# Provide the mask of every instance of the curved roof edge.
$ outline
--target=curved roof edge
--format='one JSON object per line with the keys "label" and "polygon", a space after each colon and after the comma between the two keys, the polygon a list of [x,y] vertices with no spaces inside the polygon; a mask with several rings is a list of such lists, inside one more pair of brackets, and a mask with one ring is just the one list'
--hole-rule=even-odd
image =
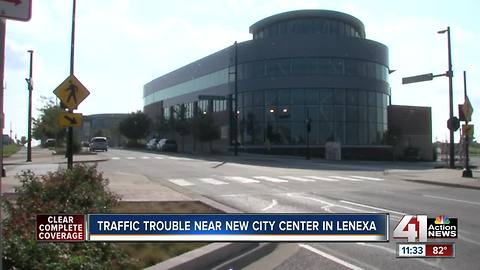
{"label": "curved roof edge", "polygon": [[365,38],[365,29],[363,24],[360,20],[353,16],[345,13],[329,10],[314,9],[310,10],[298,10],[286,12],[270,16],[261,20],[250,26],[249,33],[254,33],[272,24],[277,23],[281,21],[302,18],[314,17],[318,17],[334,19],[344,21],[349,23],[360,30],[361,37]]}

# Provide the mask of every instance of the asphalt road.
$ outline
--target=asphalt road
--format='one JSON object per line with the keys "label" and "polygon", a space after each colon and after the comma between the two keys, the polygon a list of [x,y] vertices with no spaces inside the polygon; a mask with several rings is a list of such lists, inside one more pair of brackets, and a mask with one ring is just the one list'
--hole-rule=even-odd
{"label": "asphalt road", "polygon": [[150,153],[111,149],[107,152],[98,154],[108,160],[99,164],[99,168],[106,172],[122,172],[140,174],[159,184],[168,186],[183,193],[201,195],[245,212],[260,213],[345,213],[390,212],[390,233],[404,214],[425,214],[431,217],[442,215],[459,218],[459,236],[456,240],[456,259],[414,259],[396,258],[396,240],[385,243],[282,243],[273,253],[250,265],[246,269],[406,269],[480,269],[480,218],[479,213],[480,201],[479,190],[456,188],[408,182],[389,178],[388,174],[384,175],[382,165],[316,163],[302,160],[267,159],[251,157],[242,159],[239,163],[221,160],[186,157],[168,154]]}

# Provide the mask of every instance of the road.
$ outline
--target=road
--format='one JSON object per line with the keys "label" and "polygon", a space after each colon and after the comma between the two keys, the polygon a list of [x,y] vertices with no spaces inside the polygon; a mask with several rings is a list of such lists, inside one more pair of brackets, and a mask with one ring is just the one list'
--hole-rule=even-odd
{"label": "road", "polygon": [[392,179],[390,175],[384,173],[383,167],[379,165],[361,165],[337,163],[318,163],[300,160],[253,157],[243,158],[238,162],[225,162],[221,160],[195,158],[168,154],[150,153],[111,149],[107,152],[98,154],[108,160],[99,164],[99,168],[106,172],[120,172],[140,174],[161,185],[165,185],[182,193],[201,195],[244,212],[257,213],[345,213],[390,212],[390,233],[404,214],[425,214],[431,217],[442,215],[459,218],[459,237],[456,241],[457,247],[455,259],[396,259],[396,240],[384,243],[282,243],[273,253],[250,265],[247,269],[400,269],[480,269],[480,217],[479,213],[480,201],[479,190],[429,185]]}

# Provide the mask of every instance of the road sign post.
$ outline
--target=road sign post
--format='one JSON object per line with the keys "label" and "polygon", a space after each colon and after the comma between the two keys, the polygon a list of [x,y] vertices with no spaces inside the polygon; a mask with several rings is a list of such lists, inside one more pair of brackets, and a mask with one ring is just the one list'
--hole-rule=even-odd
{"label": "road sign post", "polygon": [[465,120],[465,125],[462,126],[462,130],[465,137],[465,167],[462,173],[462,177],[470,178],[474,177],[469,165],[469,144],[470,138],[473,138],[474,130],[474,126],[467,123],[471,120],[471,116],[473,112],[473,108],[470,102],[467,94],[466,77],[466,71],[463,72],[464,82],[464,97],[465,101],[462,107]]}

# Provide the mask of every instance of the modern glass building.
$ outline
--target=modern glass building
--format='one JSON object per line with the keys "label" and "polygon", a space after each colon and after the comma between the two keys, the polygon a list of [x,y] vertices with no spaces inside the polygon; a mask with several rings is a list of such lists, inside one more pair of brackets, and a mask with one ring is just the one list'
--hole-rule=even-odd
{"label": "modern glass building", "polygon": [[[233,45],[154,80],[144,85],[144,111],[153,119],[174,117],[182,105],[190,118],[197,112],[212,113],[223,132],[222,140],[217,143],[228,147],[234,139],[233,106],[229,100],[237,100],[238,138],[243,150],[255,152],[268,150],[273,152],[298,154],[305,148],[308,134],[310,147],[317,149],[317,155],[322,155],[325,143],[329,141],[340,142],[350,155],[355,156],[355,152],[364,153],[384,146],[384,135],[387,129],[387,108],[390,98],[390,88],[388,82],[388,48],[383,44],[366,39],[364,24],[355,17],[340,12],[324,10],[300,10],[278,14],[259,21],[249,28],[254,39],[239,43],[236,50]],[[237,97],[234,96],[234,73],[237,69]],[[221,96],[226,98],[199,99],[200,95]],[[311,121],[310,133],[306,127],[306,119]]]}

